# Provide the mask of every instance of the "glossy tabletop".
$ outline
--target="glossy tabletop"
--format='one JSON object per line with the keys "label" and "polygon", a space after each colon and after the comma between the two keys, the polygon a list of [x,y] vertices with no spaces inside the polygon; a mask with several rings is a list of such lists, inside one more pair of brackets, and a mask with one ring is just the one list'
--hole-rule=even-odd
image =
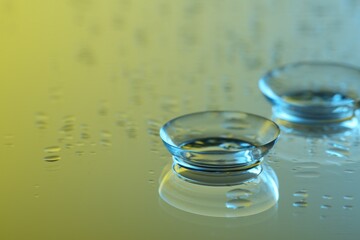
{"label": "glossy tabletop", "polygon": [[[187,113],[210,110],[243,111],[271,118],[271,107],[258,89],[258,81],[268,70],[290,62],[310,60],[333,61],[360,66],[360,0],[319,0],[315,1],[275,0],[208,0],[106,0],[102,1],[86,0],[46,1],[0,0],[0,239],[8,240],[31,239],[87,239],[291,239],[360,239],[360,193],[358,185],[360,179],[360,134],[358,129],[335,135],[325,133],[317,136],[290,131],[282,131],[278,142],[264,161],[276,186],[269,193],[275,200],[270,206],[253,212],[249,210],[258,195],[237,205],[232,194],[239,192],[239,188],[228,189],[185,183],[175,187],[163,184],[179,181],[171,170],[172,159],[159,138],[159,128],[169,120]],[[221,217],[207,212],[212,203],[229,212]],[[166,196],[179,197],[178,204],[172,204]],[[268,182],[266,177],[254,183]]]}

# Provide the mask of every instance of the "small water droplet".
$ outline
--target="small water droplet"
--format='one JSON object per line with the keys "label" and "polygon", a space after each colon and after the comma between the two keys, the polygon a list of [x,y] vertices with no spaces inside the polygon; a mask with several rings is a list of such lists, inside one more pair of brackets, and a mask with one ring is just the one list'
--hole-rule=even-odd
{"label": "small water droplet", "polygon": [[39,198],[41,196],[38,194],[34,194],[35,199],[36,198]]}
{"label": "small water droplet", "polygon": [[112,136],[111,132],[107,131],[108,130],[104,130],[101,132],[101,136],[104,138],[108,138],[112,137]]}
{"label": "small water droplet", "polygon": [[315,171],[297,171],[299,172],[295,172],[294,176],[296,177],[307,178],[316,178],[320,177],[320,173]]}
{"label": "small water droplet", "polygon": [[319,163],[315,162],[298,162],[300,163],[296,163],[295,166],[301,168],[311,169],[320,168],[321,165]]}
{"label": "small water droplet", "polygon": [[314,155],[316,152],[316,150],[314,149],[308,149],[309,156],[310,155]]}
{"label": "small water droplet", "polygon": [[84,153],[84,151],[76,151],[75,154],[79,156],[82,156]]}
{"label": "small water droplet", "polygon": [[354,200],[354,197],[349,195],[346,195],[342,197],[344,198],[342,199],[347,200]]}
{"label": "small water droplet", "polygon": [[307,198],[308,196],[308,192],[305,190],[299,190],[301,191],[297,191],[294,193],[293,194],[294,197],[298,197]]}
{"label": "small water droplet", "polygon": [[156,182],[152,179],[150,179],[147,181],[151,184],[154,184]]}
{"label": "small water droplet", "polygon": [[101,116],[107,116],[109,111],[109,109],[105,106],[101,106],[98,111],[98,114]]}
{"label": "small water droplet", "polygon": [[5,136],[4,137],[4,142],[5,140],[4,145],[7,147],[14,147],[14,136],[12,135],[7,135]]}
{"label": "small water droplet", "polygon": [[35,124],[38,129],[46,129],[48,126],[49,117],[46,114],[42,113],[37,113],[35,119]]}
{"label": "small water droplet", "polygon": [[247,199],[237,198],[236,199],[232,199],[227,201],[226,203],[226,207],[230,209],[239,209],[249,207],[253,204],[252,203],[250,200]]}
{"label": "small water droplet", "polygon": [[[333,147],[330,149],[345,150],[347,153],[350,149],[350,148],[342,144],[337,143],[333,142],[329,143],[329,145]],[[344,139],[345,141],[347,140],[345,139]]]}
{"label": "small water droplet", "polygon": [[159,129],[161,128],[161,124],[159,123],[155,120],[148,120],[148,128],[147,132],[151,135],[155,136],[159,136]]}
{"label": "small water droplet", "polygon": [[112,146],[112,144],[110,140],[106,139],[102,139],[101,141],[100,139],[100,145],[105,146],[103,147],[108,147]]}
{"label": "small water droplet", "polygon": [[325,151],[331,156],[335,156],[341,158],[348,158],[350,154],[349,150],[338,148],[330,148]]}
{"label": "small water droplet", "polygon": [[153,175],[155,173],[154,170],[149,170],[149,174]]}
{"label": "small water droplet", "polygon": [[327,204],[323,204],[319,207],[322,209],[329,209],[333,206]]}
{"label": "small water droplet", "polygon": [[159,151],[157,148],[152,148],[149,150],[153,153],[157,154]]}
{"label": "small water droplet", "polygon": [[65,144],[65,148],[68,149],[69,149],[73,148],[73,144]]}
{"label": "small water droplet", "polygon": [[52,88],[51,90],[50,88],[50,93],[49,95],[50,99],[55,101],[61,99],[61,98],[63,95],[63,93],[61,89],[59,88]]}
{"label": "small water droplet", "polygon": [[63,119],[64,123],[74,123],[76,121],[76,117],[73,115],[67,115],[69,116],[65,116]]}
{"label": "small water droplet", "polygon": [[44,157],[44,160],[48,162],[55,162],[60,160],[62,158],[58,155],[50,155],[52,156],[48,156]]}
{"label": "small water droplet", "polygon": [[293,203],[294,208],[295,207],[301,208],[305,208],[309,205],[308,204],[305,200],[300,200],[302,201],[297,201]]}
{"label": "small water droplet", "polygon": [[136,128],[131,126],[127,126],[126,131],[128,137],[131,138],[135,138],[137,134],[137,130]]}
{"label": "small water droplet", "polygon": [[75,126],[75,125],[71,123],[72,124],[67,124],[63,125],[60,129],[61,132],[70,132],[74,130]]}
{"label": "small water droplet", "polygon": [[155,128],[157,129],[149,128],[147,130],[148,134],[154,136],[158,137],[159,135],[159,129]]}
{"label": "small water droplet", "polygon": [[44,150],[44,152],[49,153],[55,153],[60,151],[61,149],[61,147],[57,146],[48,146],[50,147],[45,147]]}
{"label": "small water droplet", "polygon": [[344,204],[343,209],[348,210],[352,210],[353,208],[353,206],[351,205],[345,205]]}
{"label": "small water droplet", "polygon": [[118,115],[118,119],[116,123],[118,126],[122,127],[126,126],[127,121],[128,123],[128,118],[126,114],[122,113],[119,113]]}
{"label": "small water droplet", "polygon": [[90,138],[90,134],[84,132],[82,133],[81,133],[80,137],[83,139],[89,139]]}
{"label": "small water droplet", "polygon": [[230,199],[235,199],[239,198],[248,197],[253,194],[250,190],[237,188],[238,189],[235,189],[231,190],[226,193],[226,197]]}
{"label": "small water droplet", "polygon": [[325,199],[330,200],[334,198],[330,195],[323,195],[322,198]]}
{"label": "small water droplet", "polygon": [[349,173],[350,174],[355,173],[355,170],[353,169],[345,169],[344,171],[345,173]]}

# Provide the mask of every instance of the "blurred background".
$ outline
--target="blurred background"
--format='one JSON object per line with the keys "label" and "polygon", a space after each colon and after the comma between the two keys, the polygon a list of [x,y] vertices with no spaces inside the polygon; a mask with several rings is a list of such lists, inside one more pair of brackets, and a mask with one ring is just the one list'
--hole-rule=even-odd
{"label": "blurred background", "polygon": [[[353,221],[360,213],[354,209],[350,215],[343,215],[345,191],[338,196],[339,210],[333,210],[331,222],[320,222],[319,202],[324,200],[316,191],[333,179],[333,174],[322,180],[310,179],[315,186],[313,192],[319,196],[313,200],[317,210],[293,214],[293,192],[311,184],[295,178],[280,186],[279,212],[275,219],[262,224],[264,231],[253,233],[257,224],[242,225],[246,220],[210,220],[210,229],[206,219],[191,215],[178,219],[183,213],[170,214],[161,207],[157,191],[162,170],[171,161],[158,136],[158,129],[170,119],[189,112],[209,110],[239,110],[271,117],[271,109],[257,88],[258,79],[269,69],[291,62],[309,60],[335,61],[360,66],[360,0],[354,0],[255,0],[170,0],[75,0],[53,1],[0,0],[0,101],[1,107],[0,132],[0,239],[119,239],[170,238],[181,239],[190,235],[195,239],[231,239],[239,236],[239,230],[245,236],[276,238],[292,235],[295,239],[306,236],[315,239],[311,230],[330,239],[354,239],[360,234]],[[352,175],[344,182],[334,186],[350,190],[354,180]],[[290,171],[283,166],[276,169],[281,182]],[[343,219],[342,230],[335,228],[338,218]],[[279,231],[286,226],[287,232]],[[323,182],[316,186],[315,181]]]}

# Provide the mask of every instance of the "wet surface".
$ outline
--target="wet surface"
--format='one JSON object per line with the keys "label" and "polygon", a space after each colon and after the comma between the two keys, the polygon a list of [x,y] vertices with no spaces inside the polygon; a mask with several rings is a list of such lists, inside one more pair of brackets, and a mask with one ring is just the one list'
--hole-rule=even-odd
{"label": "wet surface", "polygon": [[[182,239],[191,237],[195,239],[232,239],[237,238],[274,239],[358,239],[360,232],[357,222],[360,217],[360,193],[356,184],[360,181],[359,128],[331,135],[323,131],[315,136],[287,130],[282,133],[278,142],[264,161],[270,165],[278,179],[279,198],[257,214],[235,217],[211,217],[184,211],[165,202],[159,194],[159,188],[172,160],[159,137],[158,131],[162,124],[175,117],[192,112],[211,110],[228,110],[249,112],[271,118],[271,108],[258,89],[257,80],[268,70],[287,63],[302,60],[337,61],[360,66],[360,34],[355,30],[360,20],[360,1],[354,1],[216,1],[145,1],[87,1],[30,2],[0,0],[0,100],[1,108],[0,129],[0,190],[0,239],[12,240],[25,239]],[[221,196],[206,187],[204,194],[215,194],[224,210],[240,212],[255,206],[256,187],[245,185],[226,189]],[[191,185],[194,193],[200,193],[202,185]],[[200,201],[191,200],[199,206],[209,206]],[[260,186],[255,180],[252,186]]]}

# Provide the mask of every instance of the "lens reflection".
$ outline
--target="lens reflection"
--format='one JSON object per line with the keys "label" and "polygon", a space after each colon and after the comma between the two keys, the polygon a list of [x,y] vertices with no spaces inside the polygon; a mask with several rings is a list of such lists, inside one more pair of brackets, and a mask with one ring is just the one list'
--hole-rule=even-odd
{"label": "lens reflection", "polygon": [[[162,175],[159,192],[161,199],[170,205],[178,209],[195,214],[206,216],[219,217],[238,217],[254,215],[265,211],[271,208],[277,203],[279,196],[277,176],[272,168],[266,164],[260,165],[256,167],[251,171],[247,173],[243,172],[238,174],[230,173],[236,180],[230,182],[231,176],[225,179],[228,184],[213,184],[216,182],[211,175],[204,178],[204,172],[201,178],[191,180],[191,177],[197,176],[198,172],[190,174],[190,170],[182,169],[176,164],[167,167],[164,171],[166,173]],[[209,179],[213,181],[204,181]],[[257,170],[259,174],[255,174]]]}

